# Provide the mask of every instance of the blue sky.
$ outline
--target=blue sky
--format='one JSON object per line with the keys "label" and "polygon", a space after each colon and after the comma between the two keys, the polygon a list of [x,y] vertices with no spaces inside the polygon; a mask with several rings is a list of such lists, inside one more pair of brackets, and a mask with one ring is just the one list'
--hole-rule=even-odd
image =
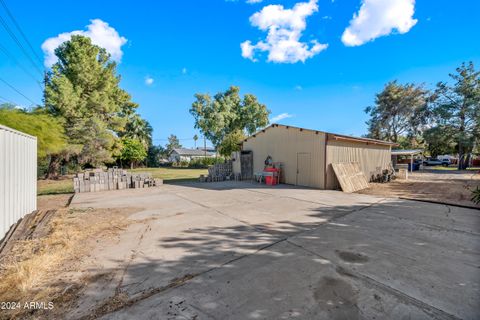
{"label": "blue sky", "polygon": [[[345,134],[360,135],[366,133],[364,108],[373,103],[375,93],[381,90],[386,82],[397,79],[401,82],[420,82],[432,87],[439,80],[448,80],[448,75],[463,61],[473,60],[480,68],[480,2],[443,0],[427,1],[400,0],[378,1],[370,0],[315,0],[306,1],[266,0],[251,4],[244,0],[138,1],[125,3],[116,1],[22,1],[4,0],[40,57],[45,58],[41,47],[48,38],[54,44],[58,35],[76,30],[86,32],[88,24],[114,32],[99,35],[119,62],[118,70],[122,77],[122,85],[140,105],[139,111],[154,127],[154,143],[163,144],[170,133],[176,134],[187,147],[193,145],[193,119],[188,112],[196,92],[214,94],[233,85],[240,86],[242,93],[253,93],[272,110],[272,117],[284,114],[289,115],[281,123]],[[0,76],[32,100],[40,102],[43,94],[31,78],[0,51]],[[0,44],[9,51],[23,67],[35,75],[35,70],[0,24]],[[0,81],[0,97],[22,105],[29,105],[27,100]],[[290,39],[287,55],[277,40],[286,35]],[[14,28],[4,9],[0,5],[0,16]],[[242,52],[240,45],[247,41],[252,52]],[[295,4],[304,2],[304,7],[295,11]],[[349,27],[350,37],[342,37]],[[268,41],[269,28],[273,30]]]}

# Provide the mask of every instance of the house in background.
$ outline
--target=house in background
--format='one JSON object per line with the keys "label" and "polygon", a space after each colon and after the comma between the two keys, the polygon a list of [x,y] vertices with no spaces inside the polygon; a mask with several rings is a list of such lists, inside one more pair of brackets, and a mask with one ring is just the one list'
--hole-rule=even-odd
{"label": "house in background", "polygon": [[170,152],[168,160],[171,162],[176,162],[185,161],[189,162],[194,159],[205,158],[213,158],[216,156],[216,152],[214,152],[206,150],[198,149],[178,148],[174,149]]}

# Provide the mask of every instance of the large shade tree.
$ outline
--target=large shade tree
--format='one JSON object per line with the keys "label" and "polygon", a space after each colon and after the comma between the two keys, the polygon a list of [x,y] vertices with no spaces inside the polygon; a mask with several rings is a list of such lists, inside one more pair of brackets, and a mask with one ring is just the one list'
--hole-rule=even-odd
{"label": "large shade tree", "polygon": [[375,100],[375,105],[367,107],[364,111],[371,117],[367,122],[369,132],[368,137],[378,139],[391,141],[396,143],[400,141],[401,137],[405,137],[413,139],[421,134],[428,122],[428,112],[429,92],[421,86],[413,84],[400,85],[397,81],[393,81],[386,84],[382,92],[377,94]]}
{"label": "large shade tree", "polygon": [[452,138],[457,145],[457,149],[459,156],[458,169],[465,169],[468,165],[471,152],[480,142],[480,71],[476,71],[472,62],[467,64],[463,63],[460,67],[456,69],[456,73],[450,75],[453,83],[438,82],[434,95],[434,102],[432,110],[436,126],[442,130],[444,134]]}
{"label": "large shade tree", "polygon": [[222,142],[228,135],[238,131],[244,132],[247,134],[252,134],[258,129],[267,125],[270,112],[264,104],[261,104],[255,96],[251,94],[245,94],[243,98],[239,95],[240,88],[233,86],[224,92],[217,93],[213,98],[208,94],[195,94],[195,101],[192,105],[190,111],[195,120],[195,128],[199,129],[207,139],[211,141],[215,147],[219,147]]}
{"label": "large shade tree", "polygon": [[110,55],[104,49],[92,44],[90,38],[74,34],[70,40],[63,43],[54,51],[59,60],[52,67],[46,78],[45,95],[45,102],[46,110],[54,116],[59,118],[64,127],[70,143],[83,146],[78,156],[79,163],[97,166],[113,160],[113,156],[118,153],[121,145],[118,140],[117,136],[125,131],[127,123],[134,117],[137,105],[131,101],[130,95],[119,87],[120,77],[116,71],[116,63],[110,59]]}

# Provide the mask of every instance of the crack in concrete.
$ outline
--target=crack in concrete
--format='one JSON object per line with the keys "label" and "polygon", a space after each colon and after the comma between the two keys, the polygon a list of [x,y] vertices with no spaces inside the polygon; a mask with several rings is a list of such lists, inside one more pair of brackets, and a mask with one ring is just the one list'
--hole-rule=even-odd
{"label": "crack in concrete", "polygon": [[[329,261],[341,272],[338,273],[358,279],[369,285],[380,289],[390,294],[407,303],[415,305],[427,313],[437,318],[450,319],[460,319],[455,316],[404,293],[398,290],[361,273],[351,271],[314,252],[289,239],[318,229],[331,222],[356,212],[359,212],[383,202],[386,198],[382,198],[375,202],[364,206],[360,208],[334,215],[323,222],[318,222],[317,226],[276,240],[260,247],[252,253],[244,254],[201,272],[193,274],[188,274],[180,278],[173,279],[168,285],[149,290],[111,309],[103,311],[99,308],[94,313],[95,317],[103,316],[132,306],[139,302],[172,289],[178,288],[186,284],[191,280],[199,276],[204,275],[240,260],[257,254],[281,243],[286,242],[310,254]],[[176,196],[207,209],[212,210],[216,213],[248,226],[257,231],[265,234],[265,231],[247,222],[233,217],[217,209],[187,198],[175,192]],[[318,204],[323,204],[321,203],[285,196],[275,196],[267,193],[245,189],[252,192],[269,195],[273,197],[294,199],[295,200]],[[443,229],[428,225],[418,224],[427,227],[431,227],[434,229]],[[412,220],[395,217],[394,218],[411,221]],[[204,312],[200,308],[199,312]]]}
{"label": "crack in concrete", "polygon": [[[126,273],[129,267],[133,261],[137,256],[138,252],[138,250],[134,250],[131,254],[129,259],[125,265],[121,273],[120,279],[115,289],[115,295],[118,295],[122,293],[122,290],[121,290]],[[136,247],[138,248],[142,242],[143,239],[146,232],[150,230],[150,225],[147,223],[144,229],[140,234]]]}
{"label": "crack in concrete", "polygon": [[429,304],[407,294],[399,290],[385,284],[359,272],[355,272],[348,270],[344,267],[335,263],[330,259],[319,254],[287,239],[286,242],[310,254],[330,262],[337,269],[337,273],[358,279],[369,285],[383,290],[403,301],[403,302],[412,304],[418,307],[430,315],[437,319],[453,319],[458,320],[462,319],[443,310],[437,308]]}
{"label": "crack in concrete", "polygon": [[[201,272],[193,274],[188,274],[180,279],[175,279],[166,286],[151,289],[121,304],[107,310],[102,306],[98,308],[94,311],[94,318],[100,317],[132,306],[137,303],[158,294],[163,293],[170,289],[178,288],[189,282],[190,280],[213,271],[240,260],[257,254],[262,251],[270,248],[278,244],[286,241],[289,242],[288,239],[295,236],[318,229],[325,224],[353,213],[361,211],[383,201],[385,199],[380,199],[380,200],[358,209],[353,210],[336,215],[323,222],[319,222],[317,227],[302,231],[286,237],[280,238],[275,241],[260,247],[252,253],[244,254]],[[251,227],[256,230],[263,232],[263,231],[249,224],[238,219],[236,219],[224,213],[217,209],[213,208],[176,194],[179,197],[208,209],[214,210],[217,213],[230,218],[236,221]],[[84,319],[93,319],[88,317]]]}
{"label": "crack in concrete", "polygon": [[454,232],[475,236],[480,236],[480,234],[478,233],[463,230],[452,228],[450,228],[439,226],[418,222],[416,222],[408,218],[406,218],[390,215],[384,213],[378,212],[371,212],[371,214],[373,214],[385,216],[399,220],[403,221],[407,221],[411,223],[410,224],[423,227],[432,230],[437,231]]}

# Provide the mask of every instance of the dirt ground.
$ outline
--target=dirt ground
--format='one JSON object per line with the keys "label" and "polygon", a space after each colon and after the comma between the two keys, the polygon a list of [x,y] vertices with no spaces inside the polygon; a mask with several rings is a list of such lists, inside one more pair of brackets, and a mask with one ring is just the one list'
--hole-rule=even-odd
{"label": "dirt ground", "polygon": [[424,171],[417,171],[409,174],[408,180],[398,180],[388,183],[370,183],[370,188],[357,192],[362,194],[375,195],[386,197],[394,197],[436,201],[447,204],[462,205],[480,208],[480,205],[475,205],[471,200],[471,190],[480,185],[480,173],[472,171],[460,171],[426,170]]}
{"label": "dirt ground", "polygon": [[[73,195],[47,195],[38,197],[38,213],[32,213],[31,221],[23,230],[20,225],[15,232],[19,239],[11,239],[0,255],[0,312],[0,319],[56,319],[61,318],[63,313],[76,299],[76,293],[88,283],[97,281],[86,272],[85,258],[89,256],[89,251],[103,242],[114,242],[117,236],[121,232],[133,221],[128,220],[129,215],[138,210],[133,208],[97,209],[88,208],[76,209],[67,207]],[[25,305],[30,301],[45,305],[36,306],[31,309]],[[45,214],[47,218],[38,223],[37,217]],[[50,302],[55,309],[47,309]]]}
{"label": "dirt ground", "polygon": [[37,210],[50,210],[63,208],[67,206],[73,196],[73,194],[60,194],[58,195],[42,195],[37,197]]}

